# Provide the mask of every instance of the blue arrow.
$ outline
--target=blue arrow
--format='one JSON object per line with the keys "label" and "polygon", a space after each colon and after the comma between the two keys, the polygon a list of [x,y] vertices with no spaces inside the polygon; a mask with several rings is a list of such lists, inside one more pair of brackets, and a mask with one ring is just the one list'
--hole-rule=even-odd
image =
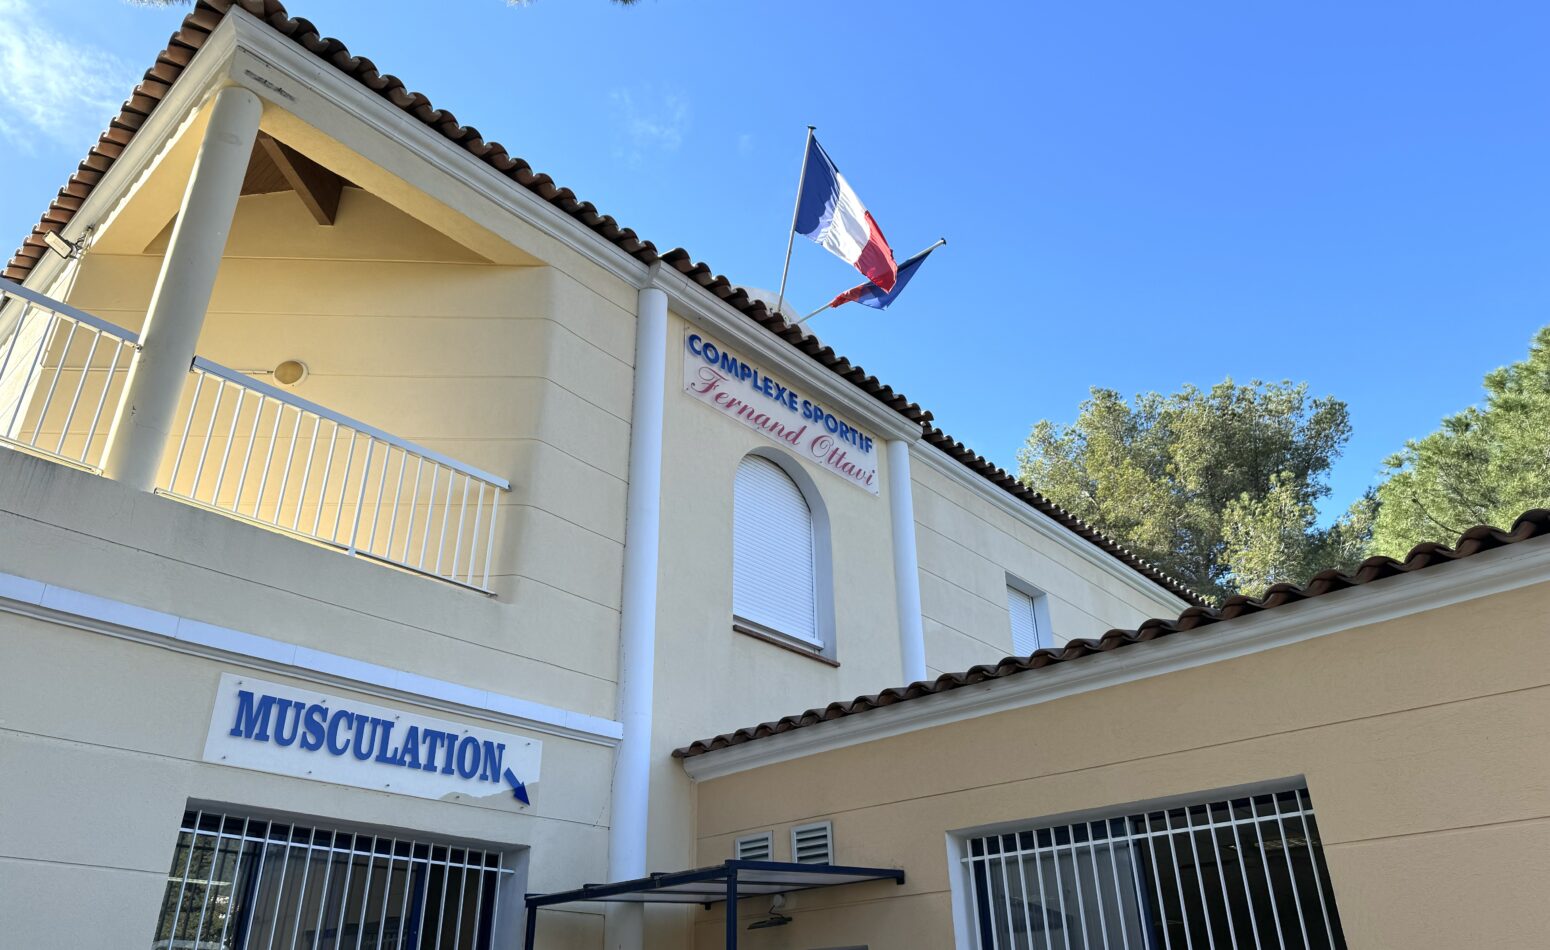
{"label": "blue arrow", "polygon": [[508,768],[504,770],[504,777],[513,789],[513,796],[524,805],[530,805],[530,801],[525,784],[519,780],[512,770]]}

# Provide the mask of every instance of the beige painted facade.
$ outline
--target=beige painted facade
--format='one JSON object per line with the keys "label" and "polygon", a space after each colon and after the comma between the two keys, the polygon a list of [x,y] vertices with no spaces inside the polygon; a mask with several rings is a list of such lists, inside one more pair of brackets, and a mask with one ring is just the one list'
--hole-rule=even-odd
{"label": "beige painted facade", "polygon": [[[334,226],[318,226],[292,191],[240,198],[196,352],[262,381],[281,360],[302,360],[311,372],[292,393],[503,478],[488,594],[392,567],[157,494],[138,492],[91,471],[0,446],[0,738],[0,917],[20,946],[114,947],[150,937],[182,813],[191,803],[478,844],[507,852],[534,891],[605,879],[620,688],[620,619],[639,288],[656,283],[670,290],[664,420],[649,853],[652,868],[685,868],[697,860],[695,788],[668,754],[687,740],[899,683],[903,677],[885,457],[877,496],[801,460],[830,522],[834,626],[833,664],[731,630],[732,479],[742,457],[771,443],[681,393],[682,339],[692,326],[718,337],[790,384],[805,386],[882,441],[913,436],[908,422],[683,279],[648,269],[346,79],[290,64],[262,24],[234,12],[203,56],[227,57],[202,83],[242,83],[265,100],[261,129],[349,180]],[[915,444],[911,461],[928,669],[934,675],[1012,652],[1004,589],[1008,574],[1047,593],[1057,638],[1088,635],[1180,609],[1174,596],[931,447]],[[546,758],[530,810],[478,801],[432,801],[233,768],[200,758],[220,674],[253,670],[279,683],[311,682],[332,694],[541,736]],[[208,119],[208,98],[193,88],[169,99],[86,205],[97,231],[75,274],[51,260],[27,284],[134,332],[143,329],[174,219]],[[111,619],[144,613],[254,636],[313,665],[188,644]],[[599,908],[545,913],[539,946],[602,947]],[[268,434],[268,424],[195,414],[186,443],[193,454]],[[669,910],[648,916],[649,945],[678,948],[692,942],[693,915]],[[594,725],[576,729],[478,706],[477,697],[510,698]],[[247,509],[283,505],[276,482],[250,480],[219,497]],[[19,424],[54,435],[57,406],[40,421],[36,390]],[[397,671],[399,687],[366,684],[359,663]],[[354,513],[328,502],[296,512],[300,523]],[[46,585],[59,602],[28,602],[27,584]],[[93,913],[78,913],[80,892],[94,894]],[[276,456],[287,453],[287,429],[277,428]]]}
{"label": "beige painted facade", "polygon": [[[926,720],[900,734],[843,745],[829,737],[872,716],[877,728],[920,703],[951,701],[952,693],[781,736],[781,760],[699,783],[699,863],[725,860],[737,836],[773,829],[777,860],[786,856],[789,825],[831,819],[838,864],[905,868],[907,882],[857,885],[792,897],[790,927],[745,933],[741,947],[849,946],[931,948],[955,946],[954,857],[964,854],[957,833],[994,826],[1033,827],[1048,817],[1123,815],[1164,799],[1210,800],[1210,792],[1303,778],[1310,793],[1348,946],[1377,948],[1542,947],[1550,928],[1543,895],[1550,886],[1550,645],[1544,617],[1550,586],[1545,580],[1505,592],[1458,593],[1448,603],[1342,629],[1339,612],[1359,610],[1385,583],[1442,584],[1467,561],[1327,597],[1334,605],[1281,608],[1334,631],[1285,645],[1154,675],[1140,671],[1148,653],[1178,650],[1173,637],[1010,678],[1026,680],[1018,708],[933,725]],[[1224,649],[1259,628],[1229,622],[1186,637],[1216,638]],[[719,910],[700,914],[698,947],[719,947],[723,923]],[[1115,683],[1060,696],[1060,679],[1078,673]],[[767,902],[748,900],[743,913],[752,921],[767,914]],[[1550,541],[1523,543],[1543,563]],[[704,768],[727,751],[689,761]],[[761,740],[734,749],[756,756]],[[1049,679],[1048,700],[1037,683]]]}

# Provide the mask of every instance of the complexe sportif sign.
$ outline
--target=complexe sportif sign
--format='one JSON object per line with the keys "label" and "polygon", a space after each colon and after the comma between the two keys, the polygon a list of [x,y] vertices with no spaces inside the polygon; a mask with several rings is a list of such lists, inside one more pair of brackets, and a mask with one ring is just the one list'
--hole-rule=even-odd
{"label": "complexe sportif sign", "polygon": [[878,495],[876,443],[872,436],[777,380],[720,344],[691,329],[685,336],[684,391],[702,402],[760,432],[847,481]]}
{"label": "complexe sportif sign", "polygon": [[221,676],[203,757],[205,761],[314,780],[440,800],[454,794],[480,799],[496,798],[526,806],[538,778],[543,744],[536,739],[403,712],[229,673]]}

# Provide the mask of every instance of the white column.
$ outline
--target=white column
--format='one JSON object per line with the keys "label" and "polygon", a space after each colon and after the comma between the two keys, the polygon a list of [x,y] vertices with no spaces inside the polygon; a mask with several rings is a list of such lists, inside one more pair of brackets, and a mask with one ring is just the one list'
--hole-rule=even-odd
{"label": "white column", "polygon": [[233,85],[218,92],[173,230],[140,338],[142,344],[132,364],[110,435],[105,464],[106,475],[145,491],[152,491],[176,410],[187,379],[259,125],[262,103],[251,91]]}
{"label": "white column", "polygon": [[[664,406],[667,350],[667,296],[663,290],[649,287],[639,291],[628,479],[619,665],[619,717],[624,731],[616,753],[611,800],[608,881],[619,881],[645,876],[647,869],[647,839],[652,730]],[[613,907],[607,918],[605,945],[611,950],[638,950],[643,940],[643,909],[638,903]]]}
{"label": "white column", "polygon": [[906,683],[924,680],[927,676],[921,608],[919,574],[910,464],[910,442],[890,439],[887,443],[887,465],[896,596],[903,674]]}

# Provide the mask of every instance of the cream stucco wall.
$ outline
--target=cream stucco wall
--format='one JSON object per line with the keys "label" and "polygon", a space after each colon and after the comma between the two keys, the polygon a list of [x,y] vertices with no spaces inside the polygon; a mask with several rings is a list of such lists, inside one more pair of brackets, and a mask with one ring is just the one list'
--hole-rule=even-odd
{"label": "cream stucco wall", "polygon": [[928,670],[933,676],[999,660],[1013,652],[1006,594],[1008,574],[1046,593],[1055,646],[1073,638],[1096,637],[1113,628],[1132,628],[1146,618],[1175,616],[1186,605],[1152,582],[1134,573],[1096,548],[1078,553],[1088,542],[1072,537],[1078,550],[1053,538],[1067,530],[928,445],[916,446],[912,475]]}
{"label": "cream stucco wall", "polygon": [[[609,719],[617,713],[618,635],[635,336],[636,285],[598,262],[616,248],[579,249],[554,228],[501,210],[469,183],[489,170],[471,166],[467,181],[444,173],[317,97],[266,110],[263,129],[351,180],[333,227],[319,227],[289,191],[241,198],[198,346],[200,355],[254,375],[294,358],[311,369],[296,395],[507,478],[513,489],[502,497],[490,597],[381,566],[39,460],[0,451],[0,571],[304,646]],[[669,328],[653,746],[651,866],[678,868],[695,861],[695,795],[668,752],[691,739],[896,684],[901,679],[886,468],[875,496],[801,460],[830,515],[837,667],[732,631],[730,546],[733,473],[744,454],[772,443],[681,393],[683,318],[675,313]],[[1008,571],[1051,592],[1060,633],[1102,629],[1173,610],[1162,592],[1139,593],[1121,565],[1079,556],[1031,527],[1040,515],[999,508],[967,472],[932,470],[917,447],[913,471],[929,660],[934,672],[996,659],[1010,650],[1004,602],[995,593]],[[46,875],[106,875],[105,898],[142,915],[143,875],[163,872],[177,815],[190,796],[386,821],[396,806],[345,791],[290,790],[265,778],[244,798],[222,768],[189,763],[189,732],[142,737],[128,720],[108,727],[57,702],[46,709],[60,726],[51,733],[29,712],[0,724],[8,746],[31,768],[134,772],[136,761],[166,762],[175,774],[137,827],[132,859],[109,848]],[[140,330],[203,122],[197,113],[97,233],[67,300],[127,328]],[[0,617],[4,665],[46,684],[75,683],[112,695],[127,688],[89,660],[96,648],[201,729],[219,665],[49,625]],[[535,887],[560,888],[603,878],[611,755],[591,747],[555,754],[578,788],[529,831],[442,817],[422,803],[405,805],[403,823],[534,848]],[[594,946],[602,937],[596,908],[557,913],[544,945]],[[653,910],[655,945],[687,944],[692,917]],[[829,408],[854,419],[878,408],[866,394],[833,380]],[[0,859],[43,866],[35,844],[13,825]],[[805,354],[780,346],[771,373],[814,372]],[[59,815],[31,790],[20,813]],[[744,318],[724,309],[698,323],[745,326]],[[218,422],[210,439],[215,451],[231,433]],[[205,435],[194,425],[189,447],[197,453]]]}
{"label": "cream stucco wall", "polygon": [[[531,848],[533,886],[552,888],[603,873],[612,750],[607,745],[543,734],[545,760],[533,807],[522,814],[476,801],[436,802],[257,773],[200,762],[218,675],[245,667],[0,610],[0,868],[0,915],[18,946],[122,947],[126,934],[151,934],[179,817],[190,799],[256,809],[483,842],[510,851]],[[519,622],[502,603],[441,582],[389,570],[19,453],[0,452],[0,571],[305,647],[604,717],[612,716],[611,691],[544,658],[546,630]],[[553,932],[600,933],[596,915],[556,915]],[[365,700],[456,721],[468,717],[374,696]],[[82,893],[95,895],[93,913],[79,913]],[[351,689],[326,685],[325,691],[348,699]],[[263,672],[264,679],[291,683],[287,675]]]}
{"label": "cream stucco wall", "polygon": [[[1542,898],[1550,883],[1550,649],[1544,618],[1550,584],[1539,584],[1216,663],[741,772],[699,785],[700,862],[721,860],[737,835],[773,828],[780,858],[789,824],[831,818],[840,863],[905,868],[906,885],[868,884],[792,898],[793,925],[743,936],[750,949],[849,946],[940,948],[953,945],[946,839],[950,831],[1101,809],[1299,776],[1305,777],[1317,814],[1344,931],[1350,947],[1540,947],[1550,929],[1550,913]],[[700,913],[698,947],[720,946],[721,914]],[[1078,663],[1120,663],[1141,645]],[[749,918],[765,913],[761,902],[749,901]]]}

